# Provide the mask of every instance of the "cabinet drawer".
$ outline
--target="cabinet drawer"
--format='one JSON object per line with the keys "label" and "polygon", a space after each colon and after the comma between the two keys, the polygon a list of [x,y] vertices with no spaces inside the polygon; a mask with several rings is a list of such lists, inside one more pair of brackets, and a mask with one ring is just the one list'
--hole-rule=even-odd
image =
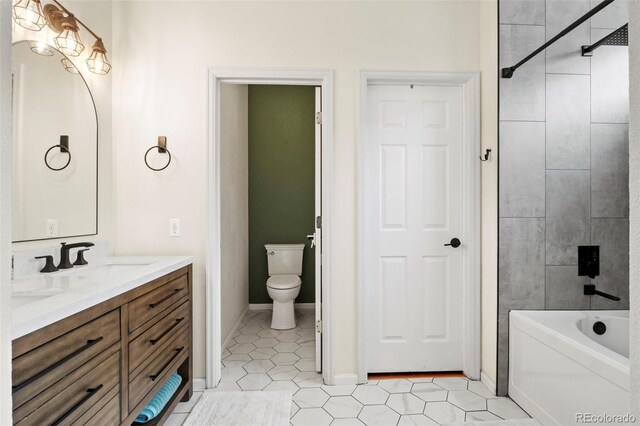
{"label": "cabinet drawer", "polygon": [[[73,423],[74,426],[83,426],[87,425],[96,426],[116,426],[120,424],[120,394],[118,393],[113,397],[106,403],[106,404],[95,413],[90,410],[86,412],[83,416]],[[110,395],[106,395],[107,399],[111,396]],[[117,391],[117,388],[113,389]]]}
{"label": "cabinet drawer", "polygon": [[61,379],[77,369],[102,351],[120,340],[120,319],[119,310],[117,309],[48,342],[36,348],[13,360],[12,383],[14,409],[20,406]]}
{"label": "cabinet drawer", "polygon": [[72,424],[75,426],[94,425],[107,425],[112,426],[120,424],[120,391],[119,386],[115,386],[81,416],[76,419]]}
{"label": "cabinet drawer", "polygon": [[130,381],[129,388],[129,410],[133,409],[162,378],[168,372],[176,370],[178,361],[188,354],[190,346],[189,328],[185,329],[177,336],[145,367]]}
{"label": "cabinet drawer", "polygon": [[160,314],[171,305],[180,299],[188,295],[189,289],[188,280],[188,276],[185,274],[165,284],[158,288],[139,297],[128,304],[129,323],[128,328],[129,332],[133,331],[152,318]]}
{"label": "cabinet drawer", "polygon": [[46,391],[33,398],[21,407],[14,411],[14,424],[21,425],[43,425],[47,424],[68,425],[73,423],[119,384],[119,373],[120,353],[116,344],[111,349],[97,357],[79,369],[52,386]]}
{"label": "cabinet drawer", "polygon": [[180,331],[184,325],[190,323],[190,304],[186,301],[181,305],[170,312],[142,334],[129,343],[129,372],[133,371],[144,361],[153,358],[154,354],[164,343],[174,337],[174,335]]}

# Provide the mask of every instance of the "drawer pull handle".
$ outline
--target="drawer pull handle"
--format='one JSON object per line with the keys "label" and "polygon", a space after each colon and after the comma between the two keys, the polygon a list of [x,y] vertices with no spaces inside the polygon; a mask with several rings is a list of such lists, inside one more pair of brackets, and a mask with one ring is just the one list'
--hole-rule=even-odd
{"label": "drawer pull handle", "polygon": [[99,337],[95,339],[87,340],[86,344],[82,347],[78,349],[56,362],[25,381],[19,384],[12,386],[12,394],[18,391],[49,373],[68,361],[86,351],[99,342],[103,340],[102,336]]}
{"label": "drawer pull handle", "polygon": [[184,317],[178,319],[176,319],[174,323],[168,328],[159,336],[157,338],[153,339],[150,340],[151,345],[155,345],[157,343],[163,338],[172,330],[180,324],[184,319]]}
{"label": "drawer pull handle", "polygon": [[164,297],[158,301],[154,303],[149,304],[150,309],[151,308],[154,308],[163,302],[169,299],[175,295],[183,289],[180,288],[178,289],[174,289],[174,291],[173,292],[168,294]]}
{"label": "drawer pull handle", "polygon": [[179,348],[175,348],[175,353],[166,364],[162,366],[158,373],[149,376],[152,381],[154,381],[159,377],[160,377],[166,368],[168,368],[181,353],[184,348],[184,346]]}
{"label": "drawer pull handle", "polygon": [[61,423],[75,411],[81,407],[85,403],[103,388],[103,384],[100,384],[98,387],[92,388],[86,390],[87,394],[77,403],[67,411],[60,417],[54,422],[53,421],[52,426],[59,425]]}

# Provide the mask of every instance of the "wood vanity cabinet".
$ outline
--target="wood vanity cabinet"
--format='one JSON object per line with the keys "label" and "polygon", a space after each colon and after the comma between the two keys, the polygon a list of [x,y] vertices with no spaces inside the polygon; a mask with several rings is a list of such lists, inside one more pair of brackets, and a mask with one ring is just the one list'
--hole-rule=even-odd
{"label": "wood vanity cabinet", "polygon": [[183,378],[179,389],[160,415],[146,425],[162,424],[179,401],[187,401],[191,398],[193,385],[192,366],[192,265],[184,267],[136,288],[13,341],[12,367],[13,423],[19,425],[131,425],[137,416],[175,371]]}

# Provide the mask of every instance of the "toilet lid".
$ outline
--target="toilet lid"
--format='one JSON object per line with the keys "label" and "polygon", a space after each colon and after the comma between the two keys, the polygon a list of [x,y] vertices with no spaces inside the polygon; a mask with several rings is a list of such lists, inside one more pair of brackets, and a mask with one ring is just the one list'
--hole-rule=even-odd
{"label": "toilet lid", "polygon": [[287,289],[294,288],[301,285],[301,280],[299,276],[295,275],[275,275],[270,277],[267,281],[267,286],[273,289]]}

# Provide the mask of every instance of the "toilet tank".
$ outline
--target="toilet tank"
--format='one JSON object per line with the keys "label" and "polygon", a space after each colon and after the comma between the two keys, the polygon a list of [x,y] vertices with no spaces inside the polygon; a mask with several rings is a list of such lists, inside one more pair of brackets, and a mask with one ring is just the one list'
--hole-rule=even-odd
{"label": "toilet tank", "polygon": [[304,251],[305,244],[265,244],[268,262],[268,272],[269,276],[278,275],[301,275],[302,271],[303,249]]}

